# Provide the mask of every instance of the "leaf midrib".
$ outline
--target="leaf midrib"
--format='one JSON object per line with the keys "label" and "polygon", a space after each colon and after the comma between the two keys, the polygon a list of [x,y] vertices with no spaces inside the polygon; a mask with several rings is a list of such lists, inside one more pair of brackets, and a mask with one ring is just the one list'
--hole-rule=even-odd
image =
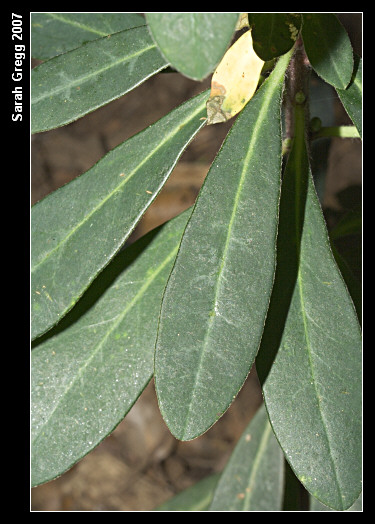
{"label": "leaf midrib", "polygon": [[[297,106],[296,111],[296,136],[295,140],[296,154],[296,167],[295,182],[296,186],[295,195],[296,202],[295,209],[295,214],[296,226],[295,230],[296,238],[296,255],[299,261],[297,278],[297,282],[301,311],[301,315],[303,324],[309,367],[319,413],[329,451],[329,456],[334,473],[341,500],[344,500],[336,466],[331,453],[331,447],[329,435],[326,422],[321,407],[321,403],[316,380],[313,360],[312,349],[309,333],[307,314],[305,310],[305,304],[303,286],[303,280],[301,268],[302,248],[303,222],[300,226],[301,208],[301,194],[302,180],[305,175],[302,171],[304,150],[305,146],[304,141],[304,110]],[[306,205],[309,191],[309,185],[307,182],[307,188]],[[310,177],[309,172],[306,176]]]}
{"label": "leaf midrib", "polygon": [[33,445],[35,443],[41,434],[43,429],[53,416],[59,405],[76,382],[83,374],[85,370],[95,356],[101,349],[111,334],[124,319],[126,315],[136,304],[140,300],[147,290],[148,288],[164,268],[172,259],[177,254],[178,246],[173,249],[154,272],[152,276],[144,283],[133,298],[125,308],[122,313],[119,314],[116,320],[94,347],[92,352],[89,357],[81,367],[80,367],[72,381],[67,386],[47,418],[43,424],[39,427],[39,431],[32,440]]}
{"label": "leaf midrib", "polygon": [[[262,104],[261,110],[253,131],[246,156],[244,160],[243,166],[237,191],[235,197],[233,209],[229,223],[222,257],[222,261],[218,273],[217,284],[215,289],[214,306],[215,308],[221,286],[223,270],[225,265],[226,255],[229,246],[232,229],[246,173],[248,169],[252,152],[257,139],[259,129],[265,118],[275,90],[279,87],[279,83],[275,81],[275,84],[273,89],[269,91],[267,99],[264,100],[268,103]],[[183,431],[183,439],[185,438],[194,399],[194,392],[195,392],[199,377],[201,375],[204,357],[208,343],[209,337],[214,321],[214,317],[210,317],[208,327],[204,338],[203,345],[194,381],[194,386],[191,390],[190,400],[187,411]]]}
{"label": "leaf midrib", "polygon": [[[47,13],[50,17],[72,26],[77,27],[82,30],[85,31],[93,33],[103,37],[107,36],[110,34],[116,34],[114,33],[109,33],[101,31],[76,20],[68,19],[63,16],[59,13]],[[138,27],[142,27],[147,24],[142,24],[139,26],[135,26]],[[129,28],[127,29],[131,29],[133,28]]]}
{"label": "leaf midrib", "polygon": [[340,496],[342,502],[344,498],[341,488],[341,483],[339,482],[338,473],[335,462],[332,455],[331,449],[332,449],[326,422],[321,405],[320,396],[318,392],[317,383],[315,376],[315,372],[313,360],[311,344],[309,335],[308,322],[305,309],[303,287],[303,280],[300,268],[299,267],[297,280],[298,284],[300,304],[301,306],[301,314],[302,318],[309,364],[312,382],[319,411],[320,417],[329,451],[329,456]]}
{"label": "leaf midrib", "polygon": [[[195,117],[195,115],[201,111],[204,106],[205,101],[198,105],[198,108],[184,120],[183,123],[179,122],[179,123],[172,132],[153,149],[136,167],[125,179],[121,180],[120,184],[95,206],[90,213],[86,215],[54,248],[45,255],[46,256],[31,268],[31,275],[40,266],[56,251],[61,248],[61,246],[67,242],[70,237],[88,221],[94,214],[100,210],[102,206],[132,178],[155,153],[178,133],[181,126],[186,124]],[[157,196],[154,194],[150,201],[151,201]],[[198,127],[197,132],[200,131]]]}
{"label": "leaf midrib", "polygon": [[252,495],[253,495],[253,488],[262,457],[264,456],[264,451],[266,447],[272,431],[270,424],[266,420],[266,426],[263,432],[260,444],[259,444],[250,474],[249,478],[245,492],[245,496],[243,506],[243,511],[250,511]]}
{"label": "leaf midrib", "polygon": [[[82,86],[83,83],[88,82],[91,78],[95,77],[104,72],[121,64],[130,60],[135,57],[140,55],[156,47],[156,44],[151,44],[131,54],[125,56],[120,59],[113,62],[90,73],[76,78],[72,81],[65,84],[59,86],[54,89],[44,92],[40,96],[35,98],[31,97],[31,105],[36,104],[43,100],[47,98],[53,97],[58,94],[72,88],[76,86]],[[72,52],[76,51],[75,48]],[[57,58],[63,55],[59,55]]]}

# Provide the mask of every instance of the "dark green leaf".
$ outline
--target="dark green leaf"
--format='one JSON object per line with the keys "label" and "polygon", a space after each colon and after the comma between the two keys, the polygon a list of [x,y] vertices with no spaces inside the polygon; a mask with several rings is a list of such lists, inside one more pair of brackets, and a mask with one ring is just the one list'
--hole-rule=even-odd
{"label": "dark green leaf", "polygon": [[234,32],[236,24],[239,18],[239,13],[147,13],[146,18],[152,35],[165,59],[179,72],[195,80],[201,80],[214,70],[227,49]]}
{"label": "dark green leaf", "polygon": [[221,475],[213,496],[210,511],[281,511],[283,498],[284,468],[284,461],[283,454],[278,443],[273,434],[264,405],[262,405],[242,435],[234,450],[226,467]]}
{"label": "dark green leaf", "polygon": [[89,41],[117,32],[127,29],[144,25],[146,24],[145,19],[140,15],[133,13],[31,13],[31,51],[34,58],[45,60],[74,49]]}
{"label": "dark green leaf", "polygon": [[32,253],[31,264],[32,278],[31,282],[32,304],[32,337],[38,336],[54,325],[75,303],[98,273],[118,251],[133,230],[147,208],[158,194],[185,148],[204,124],[205,105],[208,95],[207,90],[180,106],[154,124],[118,146],[83,175],[48,196],[33,207],[31,214],[31,241]]}
{"label": "dark green leaf", "polygon": [[353,52],[349,37],[340,22],[334,14],[330,13],[308,13],[303,15],[303,19],[302,34],[305,50],[309,60],[316,73],[328,83],[337,88],[345,89],[351,80],[353,69]]}
{"label": "dark green leaf", "polygon": [[158,230],[153,231],[119,254],[101,274],[78,304],[79,314],[74,309],[63,321],[64,325],[32,351],[31,421],[32,429],[32,484],[36,485],[54,478],[68,469],[101,442],[117,425],[127,413],[151,378],[153,370],[153,356],[159,310],[163,291],[175,257],[184,227],[190,214],[191,208]]}
{"label": "dark green leaf", "polygon": [[289,51],[293,46],[298,36],[302,20],[300,14],[292,13],[249,13],[249,22],[252,29],[253,46],[256,53],[262,60],[267,61],[282,55]]}
{"label": "dark green leaf", "polygon": [[346,89],[336,89],[339,97],[345,109],[362,138],[362,59],[356,55],[354,57],[354,68],[352,80]]}
{"label": "dark green leaf", "polygon": [[347,259],[338,251],[334,242],[331,242],[331,246],[334,257],[335,257],[336,263],[344,279],[349,292],[356,310],[359,321],[361,324],[362,312],[362,292],[361,283]]}
{"label": "dark green leaf", "polygon": [[34,68],[31,73],[31,132],[34,133],[58,127],[73,121],[115,99],[125,94],[168,65],[157,49],[148,32],[147,27],[138,27],[116,33],[87,43],[78,48],[53,58]]}
{"label": "dark green leaf", "polygon": [[281,159],[280,102],[285,72],[290,56],[285,54],[279,61],[275,69],[237,119],[208,174],[183,237],[177,259],[165,292],[161,313],[155,361],[155,383],[161,412],[172,433],[181,440],[188,440],[196,437],[208,429],[224,413],[243,384],[254,360],[260,341],[272,286],[275,267],[275,247],[278,217]]}
{"label": "dark green leaf", "polygon": [[[351,506],[361,491],[361,334],[353,303],[333,257],[324,220],[309,170],[307,154],[302,133],[297,133],[283,179],[279,227],[277,269],[271,301],[263,338],[257,361],[257,370],[262,382],[266,405],[275,434],[293,470],[306,489],[323,503],[335,509],[342,510]],[[303,126],[304,114],[299,119]]]}
{"label": "dark green leaf", "polygon": [[[310,496],[310,511],[336,511],[319,502],[316,498]],[[358,512],[362,511],[362,494],[361,494],[354,504],[346,511],[354,511]]]}
{"label": "dark green leaf", "polygon": [[358,209],[354,209],[345,214],[340,220],[330,231],[330,238],[334,240],[348,235],[357,234],[361,234],[362,230],[362,211]]}
{"label": "dark green leaf", "polygon": [[285,469],[284,478],[284,487],[283,506],[282,511],[301,511],[303,507],[303,495],[307,493],[295,475],[290,467],[289,463],[284,459],[284,465]]}
{"label": "dark green leaf", "polygon": [[181,492],[165,503],[158,507],[155,511],[208,511],[212,499],[213,493],[218,481],[220,474],[214,474],[208,477],[207,477]]}

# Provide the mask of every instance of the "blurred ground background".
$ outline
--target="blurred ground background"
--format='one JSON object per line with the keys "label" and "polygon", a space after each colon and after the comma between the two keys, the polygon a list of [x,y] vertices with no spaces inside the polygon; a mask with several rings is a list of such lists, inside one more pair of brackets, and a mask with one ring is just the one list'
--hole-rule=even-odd
{"label": "blurred ground background", "polygon": [[[171,436],[160,415],[152,381],[124,420],[109,437],[94,450],[60,478],[32,489],[31,506],[32,511],[150,511],[172,496],[212,473],[222,470],[235,444],[262,401],[258,379],[253,369],[235,401],[225,414],[207,433],[191,442],[178,442]],[[181,103],[210,86],[210,78],[203,82],[194,82],[176,73],[162,73],[150,79],[133,91],[121,98],[67,126],[31,136],[31,199],[33,203],[86,171],[105,154],[123,141],[157,120]],[[165,187],[147,212],[132,236],[133,240],[187,208],[194,202],[212,161],[233,122],[204,127],[189,146],[171,175]],[[361,201],[362,145],[359,139],[332,139],[322,142],[316,151],[317,158],[328,151],[328,164],[317,165],[318,183],[328,220],[334,221],[339,212],[356,205]],[[322,121],[326,125],[351,123],[333,91],[313,76],[312,81],[314,96],[312,116],[332,119],[332,123]],[[346,13],[339,16],[350,36],[356,53],[362,55],[362,13]]]}

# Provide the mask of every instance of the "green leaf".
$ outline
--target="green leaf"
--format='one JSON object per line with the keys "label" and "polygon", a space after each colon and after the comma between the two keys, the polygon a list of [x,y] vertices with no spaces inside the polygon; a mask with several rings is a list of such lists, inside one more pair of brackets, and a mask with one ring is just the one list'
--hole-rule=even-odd
{"label": "green leaf", "polygon": [[296,13],[249,13],[249,22],[252,29],[253,46],[256,53],[262,60],[267,61],[282,55],[289,51],[293,46],[298,36],[302,21],[301,15]]}
{"label": "green leaf", "polygon": [[354,68],[352,80],[346,89],[336,89],[338,95],[345,109],[362,138],[362,59],[356,55],[354,55]]}
{"label": "green leaf", "polygon": [[153,42],[146,27],[138,27],[116,33],[87,43],[78,48],[53,58],[34,68],[31,72],[31,132],[34,133],[58,127],[71,122],[121,96],[133,89],[168,65]]}
{"label": "green leaf", "polygon": [[133,230],[147,208],[156,197],[185,148],[204,124],[205,104],[210,92],[206,91],[186,102],[152,125],[115,148],[83,175],[48,196],[33,206],[31,214],[31,248],[32,338],[38,336],[54,325],[75,303],[96,276],[118,251]]}
{"label": "green leaf", "polygon": [[154,510],[157,511],[208,511],[216,485],[220,476],[219,474],[214,474],[207,477],[181,492]]}
{"label": "green leaf", "polygon": [[284,487],[283,504],[282,511],[302,511],[302,503],[303,497],[306,491],[301,484],[295,475],[290,467],[289,463],[284,459],[284,465],[285,469],[284,478]]}
{"label": "green leaf", "polygon": [[202,80],[213,71],[226,51],[234,32],[236,24],[239,18],[239,13],[147,13],[146,17],[150,31],[162,54],[173,67],[182,74],[195,80]]}
{"label": "green leaf", "polygon": [[347,259],[338,251],[334,242],[331,242],[331,248],[337,265],[344,279],[349,292],[356,310],[359,322],[361,322],[362,316],[362,291],[361,282],[355,274]]}
{"label": "green leaf", "polygon": [[232,454],[220,478],[214,493],[209,511],[281,511],[283,499],[284,467],[284,461],[283,454],[273,434],[264,405],[262,405],[243,433]]}
{"label": "green leaf", "polygon": [[183,441],[195,438],[212,426],[228,407],[243,384],[254,360],[260,341],[272,286],[275,267],[275,247],[278,217],[281,159],[280,102],[285,72],[290,56],[285,54],[279,61],[275,69],[237,119],[213,163],[198,197],[194,210],[183,237],[178,256],[164,295],[160,319],[155,361],[155,383],[161,412],[172,434]]}
{"label": "green leaf", "polygon": [[[310,496],[310,511],[336,511],[319,502],[316,498]],[[357,500],[354,503],[347,511],[352,511],[361,512],[362,510],[362,493]]]}
{"label": "green leaf", "polygon": [[286,457],[297,477],[310,493],[327,506],[340,510],[350,507],[361,491],[361,334],[354,306],[333,256],[323,216],[310,174],[303,130],[304,115],[296,112],[296,121],[300,127],[296,129],[294,143],[283,178],[278,243],[277,272],[261,346],[257,360],[257,371],[263,386],[263,393],[273,429]]}
{"label": "green leaf", "polygon": [[31,421],[32,429],[32,484],[37,485],[52,479],[64,472],[100,443],[120,422],[132,406],[151,378],[153,371],[153,356],[158,317],[163,291],[175,257],[184,227],[192,209],[180,215],[161,228],[153,231],[119,254],[101,274],[78,304],[51,335],[32,351]]}
{"label": "green leaf", "polygon": [[348,235],[361,234],[362,230],[362,210],[358,209],[353,209],[346,213],[339,221],[330,231],[330,238],[333,240],[344,237]]}
{"label": "green leaf", "polygon": [[31,13],[31,49],[33,57],[42,60],[48,59],[76,48],[89,41],[117,32],[127,29],[144,25],[146,24],[145,19],[140,15],[133,13]]}
{"label": "green leaf", "polygon": [[311,64],[315,71],[323,80],[337,88],[345,89],[351,80],[353,69],[353,52],[349,37],[340,22],[334,14],[330,13],[309,13],[303,15],[302,36],[306,53]]}

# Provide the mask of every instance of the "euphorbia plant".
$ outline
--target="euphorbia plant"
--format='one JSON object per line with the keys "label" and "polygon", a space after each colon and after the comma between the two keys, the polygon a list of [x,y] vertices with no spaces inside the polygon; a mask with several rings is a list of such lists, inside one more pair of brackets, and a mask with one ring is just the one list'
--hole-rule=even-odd
{"label": "euphorbia plant", "polygon": [[[131,90],[151,76],[169,67],[199,82],[215,70],[234,37],[252,31],[246,43],[257,65],[265,62],[260,77],[250,65],[215,77],[215,92],[204,91],[115,148],[88,171],[32,207],[32,477],[34,486],[58,477],[100,443],[119,424],[153,376],[160,410],[169,429],[177,439],[190,440],[209,430],[237,396],[254,362],[262,385],[264,405],[244,433],[222,475],[205,484],[209,500],[204,509],[219,510],[282,511],[284,494],[294,474],[316,502],[340,511],[352,507],[361,493],[361,338],[354,297],[358,295],[357,283],[330,241],[309,165],[310,141],[331,133],[361,137],[361,60],[354,55],[346,32],[333,14],[233,13],[152,13],[142,16],[126,14],[34,14],[33,56],[47,60],[32,71],[32,132],[46,131],[72,121]],[[122,250],[126,240],[162,188],[186,147],[203,127],[229,118],[240,112],[212,164],[194,206]],[[336,90],[354,125],[329,130],[309,124],[309,76],[312,69]],[[246,75],[256,75],[257,91],[248,99],[225,82],[239,72],[237,86]],[[222,116],[207,119],[206,102],[215,98],[214,113]],[[285,458],[293,473],[284,478]],[[49,39],[49,30],[65,38]],[[242,57],[234,52],[234,66]]]}

